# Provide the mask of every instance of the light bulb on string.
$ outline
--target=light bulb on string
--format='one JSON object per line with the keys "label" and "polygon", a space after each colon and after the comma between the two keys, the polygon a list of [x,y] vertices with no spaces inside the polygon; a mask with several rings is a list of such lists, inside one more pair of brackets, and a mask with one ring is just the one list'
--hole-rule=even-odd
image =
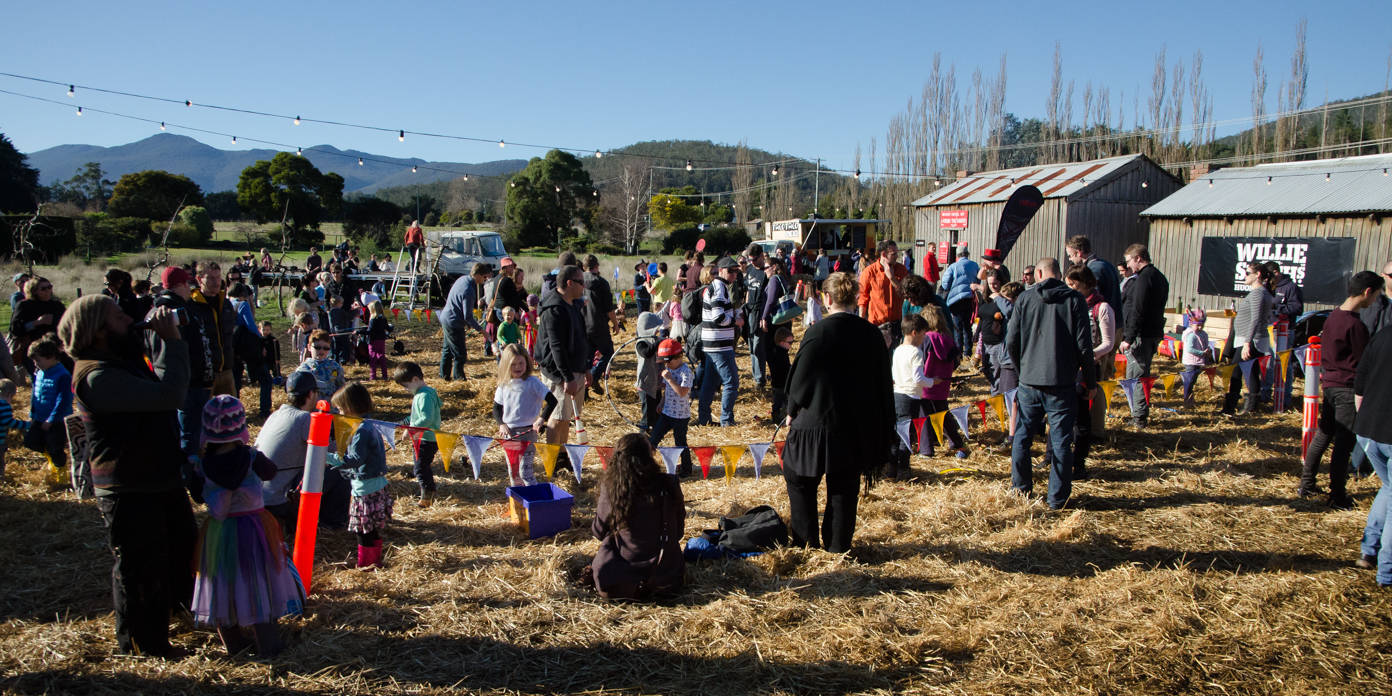
{"label": "light bulb on string", "polygon": [[594,154],[595,158],[598,159],[603,157],[602,153],[600,150],[596,150]]}
{"label": "light bulb on string", "polygon": [[1382,171],[1382,175],[1385,177],[1389,176],[1388,169],[1388,168],[1384,168]]}
{"label": "light bulb on string", "polygon": [[237,143],[237,139],[235,135],[231,137],[231,142],[232,144],[236,144]]}
{"label": "light bulb on string", "polygon": [[1143,181],[1141,184],[1142,188],[1148,188],[1148,181]]}
{"label": "light bulb on string", "polygon": [[502,138],[498,142],[499,149],[500,148],[504,148],[505,146],[505,142]]}
{"label": "light bulb on string", "polygon": [[1325,176],[1325,181],[1327,182],[1331,181],[1331,175],[1327,172]]}
{"label": "light bulb on string", "polygon": [[299,156],[302,156],[303,152],[302,148],[298,147],[297,148],[297,153],[295,153]]}
{"label": "light bulb on string", "polygon": [[166,126],[165,122],[161,121],[160,124],[160,128],[161,132],[166,130]]}
{"label": "light bulb on string", "polygon": [[417,173],[418,170],[416,166],[413,166],[411,171],[413,172],[411,173]]}
{"label": "light bulb on string", "polygon": [[778,176],[779,171],[777,166],[774,166],[771,171],[771,175],[774,176]]}
{"label": "light bulb on string", "polygon": [[468,175],[466,174],[464,175],[463,176],[463,181],[467,182],[469,179]]}
{"label": "light bulb on string", "polygon": [[593,197],[597,197],[596,198],[600,195],[599,194],[597,190],[596,190],[592,192]]}
{"label": "light bulb on string", "polygon": [[71,84],[68,86],[67,95],[70,99],[75,96],[75,86]]}
{"label": "light bulb on string", "polygon": [[360,166],[364,166],[364,162],[363,158],[359,157],[358,160],[357,164]]}
{"label": "light bulb on string", "polygon": [[559,186],[555,186],[555,192],[560,193],[561,189]]}
{"label": "light bulb on string", "polygon": [[301,119],[299,115],[297,115],[293,120],[293,125],[297,126],[301,124]]}
{"label": "light bulb on string", "polygon": [[400,142],[404,142],[404,130],[399,130],[398,141]]}
{"label": "light bulb on string", "polygon": [[191,107],[192,105],[191,100],[185,100],[185,102],[184,102],[186,107]]}
{"label": "light bulb on string", "polygon": [[76,115],[78,116],[82,116],[83,114],[83,109],[80,105],[76,110]]}
{"label": "light bulb on string", "polygon": [[1208,181],[1208,186],[1211,190],[1213,187],[1213,180],[1210,178]]}
{"label": "light bulb on string", "polygon": [[685,170],[689,172],[693,170],[693,164],[691,160],[687,158],[685,166]]}
{"label": "light bulb on string", "polygon": [[1266,180],[1266,185],[1268,186],[1272,185],[1273,180],[1272,176],[1268,176]]}
{"label": "light bulb on string", "polygon": [[861,170],[857,168],[855,171],[854,175],[857,180],[861,177]]}

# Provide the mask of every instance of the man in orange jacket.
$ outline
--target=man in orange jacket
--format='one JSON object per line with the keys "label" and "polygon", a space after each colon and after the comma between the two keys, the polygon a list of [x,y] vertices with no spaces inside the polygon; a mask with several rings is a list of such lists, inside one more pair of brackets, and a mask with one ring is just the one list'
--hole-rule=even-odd
{"label": "man in orange jacket", "polygon": [[893,240],[883,240],[876,246],[877,262],[867,267],[861,274],[859,281],[858,307],[860,315],[876,326],[889,324],[891,333],[896,343],[900,336],[899,323],[902,318],[903,297],[900,285],[909,271],[898,261],[898,246]]}

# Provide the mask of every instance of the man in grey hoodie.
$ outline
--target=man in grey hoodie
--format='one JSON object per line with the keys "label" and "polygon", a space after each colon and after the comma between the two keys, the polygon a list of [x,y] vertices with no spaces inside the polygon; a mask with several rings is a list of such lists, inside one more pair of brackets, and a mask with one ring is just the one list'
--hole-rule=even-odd
{"label": "man in grey hoodie", "polygon": [[1086,300],[1063,283],[1057,259],[1045,257],[1036,264],[1037,283],[1018,296],[1006,331],[1006,348],[1019,371],[1019,386],[1016,393],[1017,421],[1012,450],[1012,487],[1021,493],[1030,494],[1033,489],[1030,449],[1033,434],[1042,431],[1047,417],[1051,466],[1047,502],[1052,509],[1063,508],[1071,494],[1074,431],[1077,399],[1075,387],[1080,371],[1090,395],[1096,388],[1096,366],[1093,358],[1091,333]]}

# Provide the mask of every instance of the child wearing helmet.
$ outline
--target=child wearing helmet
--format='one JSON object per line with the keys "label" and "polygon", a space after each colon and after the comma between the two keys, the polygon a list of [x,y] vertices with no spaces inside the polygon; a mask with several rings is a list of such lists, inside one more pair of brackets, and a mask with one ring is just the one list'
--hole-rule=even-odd
{"label": "child wearing helmet", "polygon": [[1204,330],[1207,315],[1203,309],[1190,309],[1186,313],[1187,326],[1182,335],[1182,360],[1183,370],[1181,375],[1183,387],[1183,406],[1187,409],[1194,408],[1193,387],[1199,373],[1212,360],[1208,336]]}
{"label": "child wearing helmet", "polygon": [[661,341],[657,350],[658,359],[662,365],[661,374],[664,392],[660,415],[650,434],[650,442],[655,449],[670,430],[673,434],[675,446],[682,448],[680,468],[677,473],[684,478],[692,474],[692,466],[686,438],[690,417],[690,395],[695,376],[690,367],[685,364],[682,344],[677,340],[669,338]]}

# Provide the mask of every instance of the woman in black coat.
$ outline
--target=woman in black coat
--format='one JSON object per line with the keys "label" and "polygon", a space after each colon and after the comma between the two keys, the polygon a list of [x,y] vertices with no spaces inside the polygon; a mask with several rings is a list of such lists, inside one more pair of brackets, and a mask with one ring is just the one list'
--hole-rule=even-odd
{"label": "woman in black coat", "polygon": [[[839,554],[851,548],[861,476],[869,480],[888,459],[895,418],[889,353],[882,332],[855,313],[858,283],[847,273],[833,273],[821,286],[827,315],[804,334],[789,380],[789,429],[783,454],[784,474],[790,505],[790,527],[793,545],[822,547]],[[819,536],[816,505],[817,493],[823,475],[827,480],[828,498]]]}
{"label": "woman in black coat", "polygon": [[601,542],[591,566],[597,591],[606,599],[643,599],[676,593],[683,586],[685,562],[680,546],[684,533],[684,500],[677,476],[665,474],[656,461],[648,438],[641,433],[631,433],[618,440],[601,484],[592,531]]}
{"label": "woman in black coat", "polygon": [[64,304],[53,297],[53,285],[48,279],[36,276],[29,280],[25,289],[25,299],[19,303],[12,317],[9,330],[12,352],[17,362],[23,365],[25,372],[32,376],[34,366],[28,355],[28,345],[48,333],[54,332],[65,310]]}

